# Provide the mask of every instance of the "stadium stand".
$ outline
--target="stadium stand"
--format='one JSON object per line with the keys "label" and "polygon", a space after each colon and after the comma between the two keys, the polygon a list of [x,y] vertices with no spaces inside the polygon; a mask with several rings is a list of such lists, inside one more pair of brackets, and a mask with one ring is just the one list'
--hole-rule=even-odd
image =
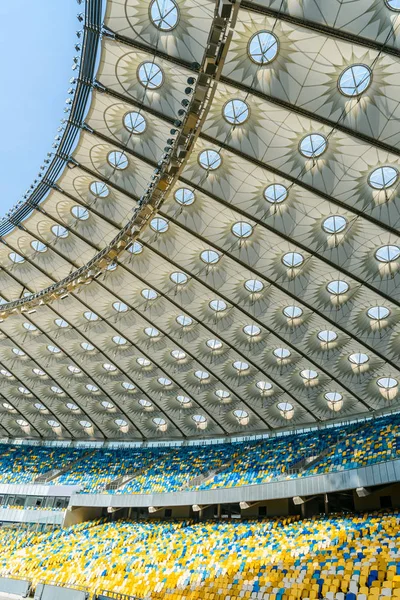
{"label": "stadium stand", "polygon": [[258,484],[280,479],[288,479],[353,468],[400,458],[400,415],[392,415],[361,423],[324,428],[317,430],[250,441],[208,445],[172,447],[100,449],[96,450],[4,445],[0,446],[0,476],[3,483],[33,483],[38,475],[53,469],[55,460],[64,472],[47,483],[55,485],[80,485],[82,493],[98,493],[102,492],[134,494],[178,491],[184,489],[208,489]]}
{"label": "stadium stand", "polygon": [[214,600],[248,598],[275,600],[294,600],[302,598],[336,600],[373,600],[400,596],[400,513],[381,513],[337,515],[300,520],[296,517],[275,518],[258,521],[208,521],[197,523],[186,521],[137,521],[93,522],[62,530],[42,533],[1,529],[0,569],[3,575],[18,575],[34,582],[47,582],[88,586],[91,592],[108,589],[144,598],[179,600]]}

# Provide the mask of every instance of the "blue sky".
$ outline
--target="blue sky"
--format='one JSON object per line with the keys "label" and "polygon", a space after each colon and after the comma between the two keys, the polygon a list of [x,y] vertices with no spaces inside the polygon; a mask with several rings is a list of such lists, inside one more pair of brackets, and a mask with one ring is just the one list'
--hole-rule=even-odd
{"label": "blue sky", "polygon": [[0,21],[3,25],[0,40],[1,71],[0,112],[0,217],[19,200],[35,178],[44,157],[51,148],[56,131],[62,117],[70,79],[73,74],[71,68],[75,52],[74,47],[77,40],[75,33],[82,26],[75,17],[82,9],[75,0],[14,0],[0,2]]}

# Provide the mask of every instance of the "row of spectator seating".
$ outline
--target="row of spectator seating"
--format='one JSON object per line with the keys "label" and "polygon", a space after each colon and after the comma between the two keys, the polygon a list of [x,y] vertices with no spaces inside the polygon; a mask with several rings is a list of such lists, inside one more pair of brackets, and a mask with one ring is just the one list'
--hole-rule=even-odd
{"label": "row of spectator seating", "polygon": [[[56,466],[70,468],[48,483],[62,485],[78,485],[84,493],[98,493],[106,490],[110,493],[155,493],[197,488],[206,489],[257,484],[284,478],[302,477],[363,466],[374,463],[400,458],[400,415],[392,415],[358,424],[322,428],[318,430],[273,437],[267,439],[210,445],[151,448],[104,448],[90,451],[86,449],[20,445],[0,445],[0,483],[30,483]],[[211,472],[212,476],[199,481],[194,478]],[[121,477],[127,477],[122,486]]]}
{"label": "row of spectator seating", "polygon": [[143,598],[170,600],[238,600],[242,599],[269,600],[290,600],[323,598],[327,600],[383,600],[400,597],[400,513],[349,514],[300,520],[296,517],[277,518],[260,521],[210,521],[195,523],[188,521],[137,521],[91,522],[63,530],[43,532],[0,529],[0,573],[5,576],[17,575],[37,583],[47,582],[88,586],[90,592],[106,589]]}

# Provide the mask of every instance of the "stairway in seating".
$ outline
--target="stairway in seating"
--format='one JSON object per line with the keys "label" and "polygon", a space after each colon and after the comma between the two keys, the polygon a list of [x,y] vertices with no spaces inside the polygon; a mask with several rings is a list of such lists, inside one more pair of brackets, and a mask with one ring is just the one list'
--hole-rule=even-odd
{"label": "stairway in seating", "polygon": [[48,471],[37,476],[33,481],[34,484],[45,484],[70,471],[76,464],[89,457],[96,453],[97,449],[86,452],[77,459],[71,462],[66,466],[62,468],[58,468],[52,469]]}
{"label": "stairway in seating", "polygon": [[127,473],[109,482],[104,488],[103,492],[111,491],[115,491],[122,488],[122,487],[135,478],[141,475],[148,469],[149,465],[141,468],[137,470],[130,473]]}

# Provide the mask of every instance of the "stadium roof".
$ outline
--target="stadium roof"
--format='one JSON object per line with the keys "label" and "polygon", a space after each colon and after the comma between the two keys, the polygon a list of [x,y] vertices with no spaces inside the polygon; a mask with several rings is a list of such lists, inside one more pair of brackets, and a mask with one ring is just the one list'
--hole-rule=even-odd
{"label": "stadium roof", "polygon": [[[101,0],[87,0],[80,64],[72,86],[65,127],[36,185],[1,223],[0,256],[0,434],[12,437],[143,440],[253,433],[363,415],[399,407],[400,205],[400,1],[269,0],[215,3],[208,0],[108,0],[104,21],[101,25]],[[101,57],[95,66],[98,43]]]}

